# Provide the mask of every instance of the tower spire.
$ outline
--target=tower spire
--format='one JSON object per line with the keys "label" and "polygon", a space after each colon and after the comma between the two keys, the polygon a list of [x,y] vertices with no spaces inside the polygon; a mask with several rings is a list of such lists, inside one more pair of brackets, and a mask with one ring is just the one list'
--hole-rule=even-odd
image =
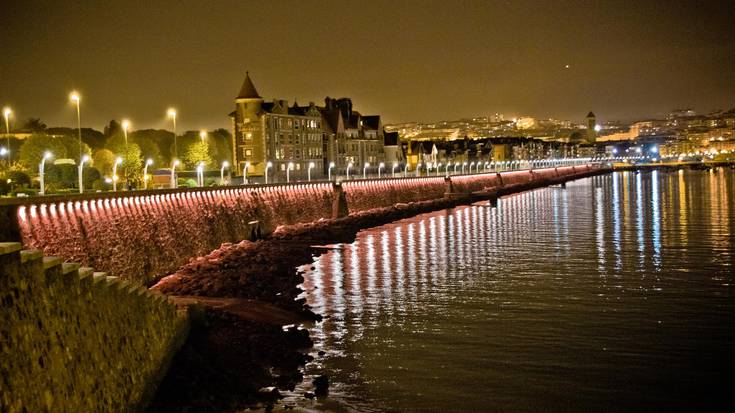
{"label": "tower spire", "polygon": [[243,83],[239,93],[236,99],[262,99],[258,93],[249,75],[249,71],[246,71],[246,77]]}

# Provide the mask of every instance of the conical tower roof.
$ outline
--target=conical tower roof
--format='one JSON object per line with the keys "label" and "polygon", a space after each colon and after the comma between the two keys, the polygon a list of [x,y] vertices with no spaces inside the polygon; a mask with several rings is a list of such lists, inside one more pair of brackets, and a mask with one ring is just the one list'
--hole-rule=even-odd
{"label": "conical tower roof", "polygon": [[594,118],[595,116],[595,114],[591,111],[587,114],[587,118]]}
{"label": "conical tower roof", "polygon": [[244,81],[240,91],[236,99],[263,99],[258,93],[250,77],[249,76],[249,72],[246,72],[246,77]]}

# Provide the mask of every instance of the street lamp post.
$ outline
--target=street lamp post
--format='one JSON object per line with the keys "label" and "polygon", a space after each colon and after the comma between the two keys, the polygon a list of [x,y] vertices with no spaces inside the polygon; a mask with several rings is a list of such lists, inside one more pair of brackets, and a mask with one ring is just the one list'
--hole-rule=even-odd
{"label": "street lamp post", "polygon": [[167,112],[168,118],[169,116],[172,120],[173,124],[174,146],[174,158],[178,158],[177,147],[176,125],[177,113],[177,111],[173,108],[169,108]]}
{"label": "street lamp post", "polygon": [[89,161],[89,157],[87,155],[83,155],[81,159],[80,158],[80,163],[78,169],[78,175],[79,193],[83,193],[83,166],[85,162]]}
{"label": "street lamp post", "polygon": [[349,180],[350,178],[350,170],[353,166],[353,163],[351,162],[349,162],[346,169],[346,179]]}
{"label": "street lamp post", "polygon": [[45,193],[45,179],[44,181],[45,164],[46,160],[51,158],[52,156],[51,152],[46,151],[43,156],[41,161],[39,165],[39,180],[40,186],[39,195],[44,195]]}
{"label": "street lamp post", "polygon": [[113,184],[113,191],[117,191],[117,183],[118,179],[117,172],[117,165],[122,164],[122,160],[123,161],[121,157],[117,157],[113,165],[113,174],[112,178]]}
{"label": "street lamp post", "polygon": [[436,176],[439,176],[440,172],[440,167],[441,169],[442,164],[440,161],[436,166]]}
{"label": "street lamp post", "polygon": [[175,167],[179,165],[179,161],[175,158],[172,163],[170,178],[170,187],[172,188],[176,188],[177,186],[176,178],[175,173]]}
{"label": "street lamp post", "polygon": [[149,159],[146,160],[143,173],[143,189],[147,189],[148,173],[147,175],[148,166],[152,165],[153,164],[153,160],[149,158]]}
{"label": "street lamp post", "polygon": [[397,161],[396,163],[395,161],[392,166],[392,177],[395,178],[395,171],[398,165]]}
{"label": "street lamp post", "polygon": [[421,162],[417,163],[416,171],[416,175],[417,177],[420,176],[421,163],[419,163]]}
{"label": "street lamp post", "polygon": [[328,180],[331,181],[331,170],[335,167],[335,163],[334,162],[330,162],[328,168]]}
{"label": "street lamp post", "polygon": [[457,161],[454,165],[453,171],[455,175],[457,173],[457,169],[460,165],[459,161],[458,163]]}
{"label": "street lamp post", "polygon": [[268,171],[272,166],[272,162],[268,161],[266,164],[265,173],[265,184],[268,184]]}
{"label": "street lamp post", "polygon": [[79,149],[79,153],[80,161],[83,157],[82,149],[81,128],[80,104],[81,98],[79,94],[75,91],[70,94],[70,99],[76,106],[77,115],[78,137]]}
{"label": "street lamp post", "polygon": [[123,154],[125,160],[124,165],[123,176],[127,186],[127,181],[128,147],[128,130],[130,126],[130,121],[124,118],[121,125],[123,129],[124,135],[124,156]]}
{"label": "street lamp post", "polygon": [[227,161],[223,161],[221,166],[220,175],[220,185],[224,185],[225,184],[224,177],[224,170],[229,166],[229,162]]}
{"label": "street lamp post", "polygon": [[243,170],[243,184],[248,184],[247,173],[250,166],[250,162],[248,161],[246,161]]}
{"label": "street lamp post", "polygon": [[461,173],[464,174],[465,172],[465,167],[467,166],[467,162],[463,162],[461,166]]}
{"label": "street lamp post", "polygon": [[287,165],[286,172],[287,172],[286,176],[287,180],[287,183],[290,183],[290,172],[293,168],[294,167],[294,163],[293,162],[289,162]]}
{"label": "street lamp post", "polygon": [[7,161],[8,169],[10,166],[11,158],[10,145],[9,122],[9,118],[13,111],[8,107],[3,108],[4,121],[5,120],[7,148],[6,149]]}
{"label": "street lamp post", "polygon": [[380,164],[379,162],[378,171],[378,179],[382,178],[381,177],[381,169],[383,169],[385,165],[382,161]]}
{"label": "street lamp post", "polygon": [[363,179],[366,179],[366,175],[367,169],[368,168],[370,164],[367,161],[364,165],[363,172]]}
{"label": "street lamp post", "polygon": [[311,180],[311,170],[315,167],[315,163],[314,162],[310,162],[308,166],[307,174],[309,183]]}
{"label": "street lamp post", "polygon": [[197,175],[198,186],[201,187],[204,185],[204,179],[203,174],[204,170],[203,167],[204,167],[203,163],[199,163],[201,164],[198,164],[196,169]]}
{"label": "street lamp post", "polygon": [[409,164],[407,161],[404,167],[404,177],[405,179],[408,175],[407,176]]}

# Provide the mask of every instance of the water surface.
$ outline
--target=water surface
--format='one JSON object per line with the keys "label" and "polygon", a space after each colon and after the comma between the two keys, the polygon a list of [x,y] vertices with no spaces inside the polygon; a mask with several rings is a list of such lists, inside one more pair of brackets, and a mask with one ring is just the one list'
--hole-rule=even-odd
{"label": "water surface", "polygon": [[568,183],[566,189],[552,187],[505,197],[494,207],[477,205],[436,212],[360,232],[353,244],[341,244],[319,257],[305,276],[306,300],[327,319],[311,328],[317,361],[307,366],[307,375],[327,374],[332,384],[330,397],[308,404],[305,409],[321,411],[610,411],[690,409],[710,406],[727,399],[733,367],[735,301],[733,295],[735,209],[733,198],[735,171],[722,168],[714,171],[618,173]]}

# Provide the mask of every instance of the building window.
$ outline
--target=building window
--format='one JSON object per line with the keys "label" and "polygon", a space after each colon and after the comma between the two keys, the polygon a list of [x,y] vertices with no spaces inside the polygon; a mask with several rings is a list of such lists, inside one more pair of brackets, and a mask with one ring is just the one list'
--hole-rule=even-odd
{"label": "building window", "polygon": [[250,149],[245,149],[245,156],[252,156],[252,150]]}
{"label": "building window", "polygon": [[285,171],[286,167],[286,165],[284,164],[279,165],[281,166],[281,171]]}
{"label": "building window", "polygon": [[252,138],[252,133],[246,133],[246,135],[245,135],[247,140],[251,140]]}

